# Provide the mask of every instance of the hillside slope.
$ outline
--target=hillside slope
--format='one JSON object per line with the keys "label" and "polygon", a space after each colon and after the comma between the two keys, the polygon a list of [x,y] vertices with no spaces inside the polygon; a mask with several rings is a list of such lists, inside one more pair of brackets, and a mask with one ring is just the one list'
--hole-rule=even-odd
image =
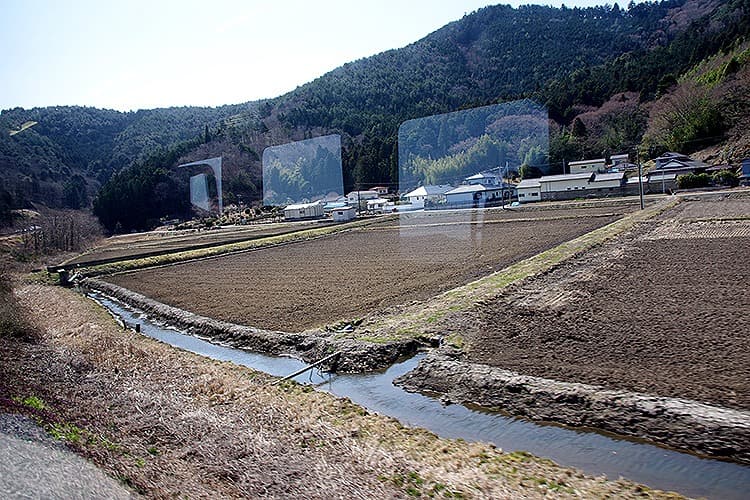
{"label": "hillside slope", "polygon": [[[679,77],[703,60],[716,54],[734,50],[750,32],[750,0],[669,0],[662,2],[578,9],[527,6],[516,9],[501,5],[480,9],[408,46],[346,64],[281,97],[262,102],[212,108],[179,108],[122,113],[88,108],[50,108],[6,111],[0,114],[0,126],[16,129],[30,119],[40,123],[18,135],[0,138],[0,167],[14,175],[9,185],[17,187],[16,204],[27,200],[70,205],[61,186],[75,173],[83,175],[90,196],[114,172],[130,166],[101,190],[99,208],[110,213],[109,220],[121,220],[126,198],[116,193],[124,182],[152,197],[163,178],[155,173],[179,163],[222,154],[226,161],[225,199],[258,200],[261,192],[260,157],[266,147],[330,133],[342,134],[345,187],[398,184],[397,130],[408,119],[527,97],[547,107],[550,117],[550,149],[547,160],[553,168],[563,160],[630,150],[640,143],[649,123],[652,103],[669,91]],[[122,227],[141,227],[147,222],[142,218]],[[154,211],[168,210],[169,204],[156,201]],[[577,119],[587,126],[574,126]]]}

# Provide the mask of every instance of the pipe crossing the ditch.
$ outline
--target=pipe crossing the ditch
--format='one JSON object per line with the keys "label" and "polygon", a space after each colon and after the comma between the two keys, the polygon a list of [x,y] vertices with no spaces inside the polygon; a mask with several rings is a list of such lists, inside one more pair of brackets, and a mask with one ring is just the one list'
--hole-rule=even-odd
{"label": "pipe crossing the ditch", "polygon": [[327,361],[339,356],[341,354],[340,351],[336,352],[323,358],[318,361],[303,368],[293,373],[275,381],[270,385],[275,385],[281,382],[291,379],[312,369],[321,365]]}

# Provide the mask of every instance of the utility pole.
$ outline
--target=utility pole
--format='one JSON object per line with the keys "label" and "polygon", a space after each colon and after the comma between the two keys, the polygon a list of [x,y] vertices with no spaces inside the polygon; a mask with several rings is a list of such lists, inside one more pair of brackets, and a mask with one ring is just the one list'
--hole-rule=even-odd
{"label": "utility pole", "polygon": [[644,208],[644,193],[642,179],[642,168],[640,160],[636,149],[636,158],[638,167],[639,185],[640,208],[642,211]]}

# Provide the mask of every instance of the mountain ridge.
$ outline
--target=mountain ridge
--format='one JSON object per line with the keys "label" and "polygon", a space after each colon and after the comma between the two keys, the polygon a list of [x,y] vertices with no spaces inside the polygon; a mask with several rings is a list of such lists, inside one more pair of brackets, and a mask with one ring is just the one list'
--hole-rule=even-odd
{"label": "mountain ridge", "polygon": [[[647,127],[649,108],[688,69],[720,50],[730,50],[748,34],[749,0],[669,0],[657,3],[632,4],[625,10],[617,6],[573,8],[489,6],[475,11],[406,46],[349,62],[277,98],[211,108],[187,107],[121,112],[63,107],[4,110],[0,115],[0,127],[10,129],[29,119],[40,123],[14,138],[17,143],[28,142],[20,151],[8,146],[9,138],[0,133],[0,167],[4,168],[23,153],[38,152],[38,162],[16,171],[15,185],[21,184],[21,194],[37,202],[57,184],[59,205],[66,205],[60,184],[77,174],[84,178],[88,203],[98,192],[100,201],[110,195],[110,209],[123,201],[114,196],[113,173],[122,172],[116,182],[130,182],[127,171],[153,171],[209,156],[223,155],[229,176],[229,202],[239,193],[245,201],[260,198],[260,155],[265,147],[330,133],[342,134],[344,179],[347,188],[378,184],[395,185],[398,168],[396,136],[399,124],[408,119],[529,97],[549,108],[551,140],[548,162],[555,166],[561,159],[585,156],[604,147],[611,152],[639,144]],[[628,104],[599,133],[608,140],[576,137],[571,133],[576,117],[607,105],[617,96],[627,96]],[[65,108],[68,114],[79,112],[85,118],[65,128]],[[57,127],[45,122],[51,116]],[[33,183],[39,184],[35,197]]]}

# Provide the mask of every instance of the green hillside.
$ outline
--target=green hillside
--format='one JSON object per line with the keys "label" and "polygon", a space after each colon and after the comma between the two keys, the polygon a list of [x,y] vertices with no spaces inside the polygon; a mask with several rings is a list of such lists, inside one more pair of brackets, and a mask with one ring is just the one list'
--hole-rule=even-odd
{"label": "green hillside", "polygon": [[[545,160],[553,171],[562,160],[619,152],[639,145],[654,119],[652,108],[677,87],[678,79],[706,59],[735,51],[746,39],[750,26],[750,0],[669,0],[662,2],[578,9],[527,6],[516,9],[501,5],[480,9],[408,46],[346,64],[285,95],[268,101],[212,108],[170,108],[125,113],[91,108],[63,107],[5,111],[0,114],[0,129],[17,130],[28,120],[39,123],[15,135],[0,134],[0,166],[6,178],[5,189],[16,205],[33,202],[59,206],[85,206],[98,194],[96,210],[109,228],[141,228],[170,211],[167,170],[178,163],[218,155],[224,156],[226,201],[261,199],[260,156],[266,147],[331,133],[342,134],[345,187],[398,184],[397,130],[405,120],[528,97],[550,110],[550,150]],[[726,141],[731,120],[719,120],[700,147],[709,147]],[[143,211],[135,216],[128,200],[145,200]],[[671,143],[652,139],[645,145],[655,151]]]}

